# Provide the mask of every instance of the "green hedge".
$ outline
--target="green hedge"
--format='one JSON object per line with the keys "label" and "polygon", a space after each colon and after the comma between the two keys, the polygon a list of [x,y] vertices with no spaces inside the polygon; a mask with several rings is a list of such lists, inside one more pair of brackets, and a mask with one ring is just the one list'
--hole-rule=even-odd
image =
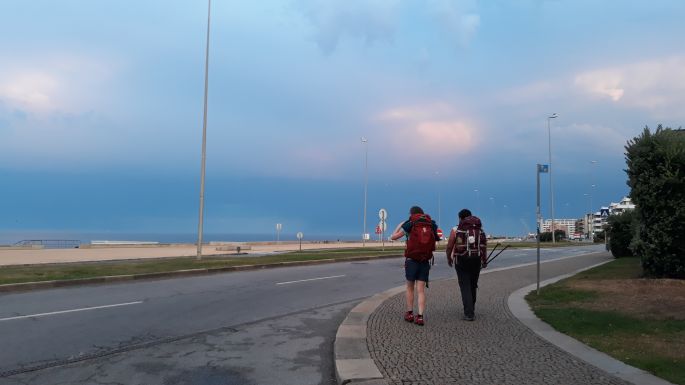
{"label": "green hedge", "polygon": [[612,215],[608,218],[608,222],[609,244],[612,255],[617,258],[633,256],[632,250],[630,248],[631,241],[635,235],[637,229],[636,216],[632,210],[629,210],[622,214]]}
{"label": "green hedge", "polygon": [[634,254],[641,257],[644,270],[646,274],[657,277],[685,278],[685,130],[664,128],[660,124],[654,133],[647,126],[641,135],[628,142],[626,149],[628,184],[631,188],[630,196],[635,204],[638,224],[637,233],[630,246]]}

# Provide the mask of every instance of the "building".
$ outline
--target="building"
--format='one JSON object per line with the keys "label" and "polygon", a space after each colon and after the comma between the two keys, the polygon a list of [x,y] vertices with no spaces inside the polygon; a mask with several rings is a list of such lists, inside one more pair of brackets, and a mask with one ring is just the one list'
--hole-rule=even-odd
{"label": "building", "polygon": [[593,236],[597,233],[603,231],[604,227],[607,223],[610,215],[616,215],[621,214],[628,210],[633,210],[635,206],[629,197],[623,197],[619,203],[612,202],[607,206],[600,207],[600,211],[585,215],[584,222],[589,224],[585,233],[589,236],[590,232]]}
{"label": "building", "polygon": [[[554,219],[554,230],[563,230],[567,237],[571,237],[576,231],[576,219]],[[542,222],[541,228],[541,232],[551,232],[551,219],[547,219]]]}

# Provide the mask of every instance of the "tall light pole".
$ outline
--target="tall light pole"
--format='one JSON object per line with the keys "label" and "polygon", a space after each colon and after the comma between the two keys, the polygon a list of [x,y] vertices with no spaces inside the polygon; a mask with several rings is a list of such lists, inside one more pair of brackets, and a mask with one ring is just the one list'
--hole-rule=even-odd
{"label": "tall light pole", "polygon": [[550,120],[558,117],[557,113],[553,113],[552,115],[547,118],[548,138],[549,164],[549,178],[550,198],[551,220],[551,224],[552,242],[555,243],[555,231],[554,208],[554,196],[553,189],[552,172],[551,137]]}
{"label": "tall light pole", "polygon": [[582,194],[588,198],[588,213],[585,215],[587,227],[586,226],[586,231],[588,235],[588,239],[590,239],[591,235],[591,224],[592,218],[591,214],[592,212],[591,208],[592,204],[591,194],[587,193]]}
{"label": "tall light pole", "polygon": [[590,161],[591,167],[590,169],[591,173],[591,187],[589,199],[590,199],[590,205],[591,223],[589,227],[591,229],[590,234],[593,238],[594,236],[594,216],[592,208],[593,206],[593,198],[595,186],[594,179],[594,166],[598,163],[595,159]]}
{"label": "tall light pole", "polygon": [[441,225],[441,193],[440,186],[439,171],[435,171],[435,174],[437,178],[438,190],[438,227],[442,226]]}
{"label": "tall light pole", "polygon": [[363,246],[365,246],[366,237],[367,231],[367,200],[368,178],[368,142],[365,137],[361,137],[361,141],[365,148],[365,162],[364,185],[364,200],[363,223],[363,232],[362,236]]}
{"label": "tall light pole", "polygon": [[208,74],[209,52],[210,25],[211,15],[211,0],[208,0],[208,8],[207,27],[206,44],[205,67],[204,98],[203,125],[201,167],[200,195],[199,212],[198,236],[197,247],[197,259],[202,259],[203,222],[204,206],[205,167],[206,161],[206,139],[207,117],[208,87]]}

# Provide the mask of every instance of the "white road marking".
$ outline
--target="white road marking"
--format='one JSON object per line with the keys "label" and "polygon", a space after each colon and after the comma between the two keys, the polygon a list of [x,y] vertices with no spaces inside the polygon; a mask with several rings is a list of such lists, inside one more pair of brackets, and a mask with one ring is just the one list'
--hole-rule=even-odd
{"label": "white road marking", "polygon": [[345,275],[335,275],[337,276],[332,276],[313,278],[300,280],[283,282],[276,283],[276,285],[282,285],[296,283],[312,281],[328,279],[336,278],[345,277]]}
{"label": "white road marking", "polygon": [[115,304],[89,307],[74,309],[59,311],[43,313],[34,314],[30,315],[19,316],[4,318],[0,318],[0,322],[21,319],[39,317],[54,315],[76,312],[91,310],[124,306],[131,305],[140,304],[144,301],[134,301],[136,302],[131,302]]}

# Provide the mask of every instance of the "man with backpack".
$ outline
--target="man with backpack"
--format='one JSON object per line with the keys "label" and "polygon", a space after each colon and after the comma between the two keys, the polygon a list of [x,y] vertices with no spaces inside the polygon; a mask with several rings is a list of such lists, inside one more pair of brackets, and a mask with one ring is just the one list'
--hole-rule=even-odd
{"label": "man with backpack", "polygon": [[[391,240],[397,240],[403,236],[407,237],[405,254],[406,300],[407,308],[403,318],[408,322],[413,322],[420,326],[424,326],[425,296],[425,291],[429,278],[430,262],[433,258],[433,252],[436,248],[435,243],[438,239],[437,230],[437,225],[418,205],[410,208],[410,218],[399,226],[391,236]],[[414,295],[415,287],[418,294],[418,314],[414,317]]]}
{"label": "man with backpack", "polygon": [[446,249],[447,259],[450,268],[454,262],[460,288],[464,311],[463,320],[470,321],[474,320],[475,305],[480,269],[487,267],[487,239],[480,219],[472,214],[469,209],[464,209],[459,212],[459,224],[452,229]]}

